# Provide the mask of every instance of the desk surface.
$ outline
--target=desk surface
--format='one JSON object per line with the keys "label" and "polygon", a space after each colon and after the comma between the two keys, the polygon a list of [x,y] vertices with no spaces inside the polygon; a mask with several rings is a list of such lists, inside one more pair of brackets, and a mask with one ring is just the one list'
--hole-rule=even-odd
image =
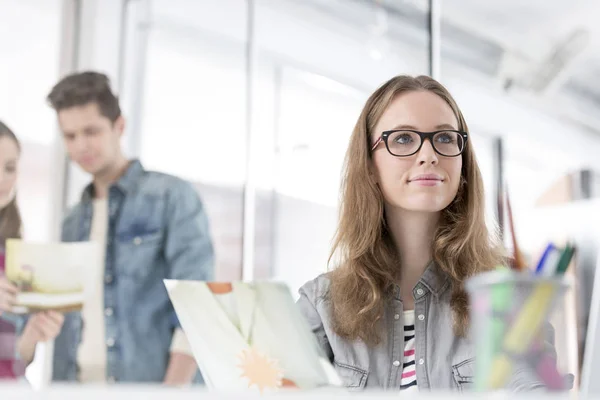
{"label": "desk surface", "polygon": [[[217,400],[240,399],[240,393],[209,392],[204,389],[192,388],[169,388],[161,386],[143,385],[126,385],[104,386],[82,385],[56,385],[40,390],[34,390],[28,386],[11,384],[0,384],[0,399],[34,400],[40,399],[51,400],[133,400],[140,398],[147,400],[165,400],[199,400]],[[347,390],[333,389],[300,392],[296,391],[282,392],[268,395],[268,399],[297,399],[326,400],[348,398]],[[458,399],[462,400],[477,399],[494,400],[507,399],[507,394],[500,392],[482,395],[458,393],[441,393],[429,393],[411,394],[411,400],[416,397],[426,400],[447,400]],[[525,393],[517,395],[511,393],[510,398],[514,400],[516,397],[535,400],[564,399],[573,399],[577,396],[573,394],[557,396],[544,393]],[[362,393],[352,393],[352,398],[367,399],[384,399],[391,398],[398,399],[400,393],[390,392],[364,392]],[[243,399],[265,399],[260,394],[244,393]]]}

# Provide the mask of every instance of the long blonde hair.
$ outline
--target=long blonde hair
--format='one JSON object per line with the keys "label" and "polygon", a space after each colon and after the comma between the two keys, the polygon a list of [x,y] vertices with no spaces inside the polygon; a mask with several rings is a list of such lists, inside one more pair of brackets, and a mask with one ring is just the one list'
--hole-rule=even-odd
{"label": "long blonde hair", "polygon": [[[468,127],[458,106],[448,91],[438,82],[428,76],[397,76],[385,83],[370,96],[365,105],[353,131],[346,155],[342,184],[340,215],[338,226],[331,253],[330,261],[336,259],[337,267],[330,272],[330,289],[329,294],[332,306],[333,327],[337,334],[349,340],[361,339],[368,344],[374,345],[380,342],[380,322],[383,316],[385,305],[392,293],[399,276],[399,257],[386,228],[383,195],[370,173],[371,154],[370,149],[372,133],[381,116],[393,100],[402,93],[413,91],[429,91],[439,96],[448,103],[457,117],[459,130],[468,132]],[[464,289],[464,280],[478,272],[490,270],[503,261],[503,253],[493,236],[489,234],[485,221],[483,182],[471,144],[467,143],[462,158],[461,182],[456,199],[443,211],[432,247],[433,258],[442,272],[447,275],[451,283],[451,307],[453,314],[453,328],[456,335],[464,337],[468,324],[468,298]]]}

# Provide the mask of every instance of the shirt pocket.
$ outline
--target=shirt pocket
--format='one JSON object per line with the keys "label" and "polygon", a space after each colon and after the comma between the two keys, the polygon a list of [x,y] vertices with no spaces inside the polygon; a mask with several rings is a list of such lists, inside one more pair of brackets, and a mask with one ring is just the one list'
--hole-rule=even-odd
{"label": "shirt pocket", "polygon": [[360,368],[345,364],[334,361],[334,365],[335,369],[339,376],[344,386],[349,389],[358,391],[364,389],[366,385],[368,374],[368,372]]}
{"label": "shirt pocket", "polygon": [[475,372],[475,358],[470,358],[452,366],[452,372],[455,383],[459,391],[463,392],[466,391],[470,391],[473,389]]}
{"label": "shirt pocket", "polygon": [[159,259],[163,258],[163,248],[164,236],[162,231],[158,229],[150,230],[133,230],[117,235],[117,259],[116,268],[121,276],[138,280],[142,280],[146,278],[151,274]]}

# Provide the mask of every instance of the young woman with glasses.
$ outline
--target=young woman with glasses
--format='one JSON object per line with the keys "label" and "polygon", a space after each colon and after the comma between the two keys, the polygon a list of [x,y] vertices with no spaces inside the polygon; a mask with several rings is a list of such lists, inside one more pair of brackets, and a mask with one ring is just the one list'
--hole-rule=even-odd
{"label": "young woman with glasses", "polygon": [[[428,77],[399,76],[390,80],[374,92],[367,101],[350,138],[344,170],[339,223],[332,251],[335,269],[304,285],[300,290],[299,304],[322,348],[334,364],[345,385],[354,388],[381,388],[389,390],[467,389],[471,385],[474,369],[474,349],[469,337],[469,305],[464,286],[465,280],[479,272],[491,270],[505,261],[502,249],[485,224],[483,182],[463,115],[449,92],[438,82]],[[516,368],[510,384],[511,389],[532,389],[542,386],[528,368]]]}

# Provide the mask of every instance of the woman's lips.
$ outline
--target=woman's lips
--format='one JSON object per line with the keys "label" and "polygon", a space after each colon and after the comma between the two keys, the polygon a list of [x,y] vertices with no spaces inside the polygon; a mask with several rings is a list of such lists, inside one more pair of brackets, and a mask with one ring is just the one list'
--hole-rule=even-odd
{"label": "woman's lips", "polygon": [[441,176],[434,174],[422,174],[424,175],[419,175],[409,179],[409,183],[413,183],[422,186],[435,186],[443,183],[443,179]]}

